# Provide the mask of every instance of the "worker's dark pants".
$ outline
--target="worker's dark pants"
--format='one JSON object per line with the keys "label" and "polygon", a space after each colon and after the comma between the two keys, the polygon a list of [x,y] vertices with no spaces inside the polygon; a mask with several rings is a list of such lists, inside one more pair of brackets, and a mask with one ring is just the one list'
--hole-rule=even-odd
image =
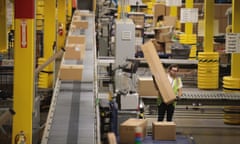
{"label": "worker's dark pants", "polygon": [[174,104],[166,104],[162,102],[159,106],[158,104],[158,121],[163,121],[166,110],[167,112],[167,121],[172,121],[173,116],[175,107],[174,108]]}

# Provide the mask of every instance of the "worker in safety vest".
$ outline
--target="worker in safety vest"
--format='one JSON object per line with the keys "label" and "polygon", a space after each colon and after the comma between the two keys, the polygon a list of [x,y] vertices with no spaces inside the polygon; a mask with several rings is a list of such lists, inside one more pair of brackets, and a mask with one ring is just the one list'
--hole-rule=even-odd
{"label": "worker in safety vest", "polygon": [[[177,64],[173,64],[169,66],[167,70],[167,76],[170,83],[173,89],[174,93],[176,95],[176,99],[177,101],[182,94],[182,88],[183,86],[181,78],[177,76],[177,74],[179,70],[179,68]],[[164,103],[161,96],[160,91],[159,94],[157,101],[158,109],[158,121],[162,121],[164,120],[165,112],[167,112],[167,121],[172,121],[173,116],[176,104],[176,101],[173,102],[169,104]]]}

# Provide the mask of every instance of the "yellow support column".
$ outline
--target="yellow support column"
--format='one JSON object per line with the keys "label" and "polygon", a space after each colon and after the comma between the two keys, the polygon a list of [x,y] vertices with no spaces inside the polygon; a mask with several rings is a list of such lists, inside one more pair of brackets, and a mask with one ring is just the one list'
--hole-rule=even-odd
{"label": "yellow support column", "polygon": [[33,115],[33,112],[35,88],[34,84],[35,80],[34,70],[35,70],[35,28],[35,0],[15,0],[15,36],[14,59],[14,92],[13,108],[16,113],[13,118],[12,144],[19,143],[23,143],[17,140],[23,136],[26,144],[32,144]]}
{"label": "yellow support column", "polygon": [[[234,91],[240,91],[240,70],[239,66],[240,56],[240,52],[235,52],[237,53],[232,53],[231,58],[231,76],[225,76],[223,80],[224,80],[223,83],[224,90],[229,91],[227,90]],[[232,5],[232,32],[235,33],[240,33],[240,26],[239,28],[240,23],[239,19],[240,9],[239,10],[240,1],[238,0],[233,0]]]}
{"label": "yellow support column", "polygon": [[[196,34],[193,34],[193,23],[192,23],[189,22],[185,24],[185,34],[181,34],[180,37],[180,43],[184,44],[188,44],[192,46],[191,47],[189,58],[192,59],[196,59],[196,54],[197,48],[196,46],[197,38]],[[193,0],[186,0],[186,8],[193,8]],[[179,30],[180,28],[180,23],[179,25]]]}
{"label": "yellow support column", "polygon": [[[44,49],[43,58],[40,58],[38,62],[40,62],[37,64],[41,65],[42,64],[51,57],[54,53],[54,51],[53,46],[56,39],[56,10],[55,12],[56,6],[56,0],[44,0],[44,6],[45,4],[44,11],[44,44]],[[52,87],[53,75],[54,63],[50,64],[45,68],[44,67],[44,72],[40,72],[39,76],[38,87],[41,88],[50,88]]]}
{"label": "yellow support column", "polygon": [[66,6],[66,0],[58,0],[58,6],[57,10],[58,9],[57,13],[58,21],[58,26],[57,24],[58,28],[57,43],[58,50],[60,50],[63,46],[64,48],[65,43],[66,33],[66,13],[67,15],[66,11],[67,7]]}
{"label": "yellow support column", "polygon": [[217,89],[219,85],[219,73],[218,75],[219,69],[219,55],[217,52],[213,52],[213,38],[214,10],[214,0],[209,0],[204,2],[204,13],[205,11],[204,20],[205,27],[204,34],[204,52],[200,52],[198,55],[198,61],[199,59],[198,66],[198,88],[203,89]]}
{"label": "yellow support column", "polygon": [[[178,17],[178,7],[176,6],[171,6],[170,9],[170,16]],[[181,25],[179,21],[180,20],[177,20],[176,25],[176,29],[179,30],[180,30]]]}
{"label": "yellow support column", "polygon": [[171,6],[170,9],[170,16],[176,16],[177,18],[177,9],[178,11],[177,6]]}
{"label": "yellow support column", "polygon": [[67,0],[67,23],[70,24],[72,15],[72,0]]}
{"label": "yellow support column", "polygon": [[[180,43],[185,44],[196,44],[196,34],[193,34],[193,24],[189,22],[187,23],[185,23],[185,34],[181,34],[180,37]],[[193,8],[193,0],[186,0],[186,8]]]}
{"label": "yellow support column", "polygon": [[0,53],[8,52],[7,51],[7,18],[6,14],[7,16],[6,0],[0,0],[0,18],[1,16],[0,25]]}

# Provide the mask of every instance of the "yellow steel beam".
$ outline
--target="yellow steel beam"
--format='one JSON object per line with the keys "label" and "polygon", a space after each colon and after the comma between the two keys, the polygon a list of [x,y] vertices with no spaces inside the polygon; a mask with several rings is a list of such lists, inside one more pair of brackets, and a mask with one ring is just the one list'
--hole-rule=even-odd
{"label": "yellow steel beam", "polygon": [[204,52],[202,52],[198,53],[198,61],[199,59],[198,68],[198,88],[203,89],[217,89],[219,86],[219,60],[219,56],[218,52],[213,52],[213,33],[214,15],[214,0],[209,0],[204,2],[204,13],[205,11],[204,20],[204,46]]}
{"label": "yellow steel beam", "polygon": [[60,50],[63,46],[64,48],[66,33],[66,0],[58,0],[58,5],[57,9],[58,9],[57,13],[58,21],[58,28],[57,43],[58,50]]}
{"label": "yellow steel beam", "polygon": [[[232,7],[232,32],[235,33],[240,33],[240,19],[239,21],[240,15],[240,8],[239,10],[240,1],[238,0],[233,0]],[[233,78],[237,78],[240,79],[240,70],[239,65],[240,57],[240,53],[233,53],[231,59],[232,57],[231,62],[231,75]]]}
{"label": "yellow steel beam", "polygon": [[204,35],[204,52],[213,52],[213,37],[214,15],[214,0],[207,0],[209,1],[205,1],[204,6],[204,13],[205,11],[204,20],[204,28],[205,26]]}
{"label": "yellow steel beam", "polygon": [[0,0],[0,19],[1,17],[0,24],[0,53],[7,52],[7,15],[6,17],[7,13],[6,0]]}
{"label": "yellow steel beam", "polygon": [[16,113],[13,119],[12,143],[18,143],[15,138],[19,138],[23,136],[25,143],[32,144],[33,124],[33,111],[35,92],[35,76],[34,72],[35,68],[35,26],[36,26],[35,21],[35,0],[14,0],[15,8],[15,33],[14,56],[14,88],[13,92],[14,96],[13,104],[13,108]]}
{"label": "yellow steel beam", "polygon": [[[223,84],[224,90],[229,91],[240,91],[240,68],[239,70],[240,53],[238,52],[236,52],[231,54],[231,76],[225,76],[223,79]],[[240,1],[238,0],[233,0],[232,5],[232,32],[235,33],[240,33],[240,32],[239,23],[240,25],[239,18],[240,11],[239,7]]]}
{"label": "yellow steel beam", "polygon": [[[44,48],[43,59],[47,60],[48,59],[52,56],[54,52],[53,47],[54,43],[56,39],[56,10],[55,12],[56,6],[56,0],[44,0],[44,39]],[[48,88],[52,87],[52,81],[53,77],[52,73],[47,74],[47,77],[43,77],[40,75],[46,75],[46,73],[40,73],[39,80],[41,82],[38,86],[41,88]],[[44,70],[49,72],[53,72],[53,68],[54,64],[52,63],[48,65]]]}
{"label": "yellow steel beam", "polygon": [[68,10],[67,11],[68,13],[67,14],[69,19],[71,20],[72,12],[72,0],[69,0],[67,1],[68,5],[67,3],[68,9],[67,7]]}
{"label": "yellow steel beam", "polygon": [[[189,22],[185,24],[185,32],[188,36],[188,34],[191,35],[192,35],[193,31],[193,24]],[[193,8],[193,0],[186,0],[186,8]]]}
{"label": "yellow steel beam", "polygon": [[32,142],[32,120],[33,110],[34,84],[34,71],[35,67],[34,60],[35,59],[34,55],[35,45],[34,46],[35,39],[35,35],[34,30],[35,24],[34,19],[15,19],[15,38],[14,61],[14,96],[13,107],[16,113],[16,114],[13,118],[13,122],[12,143],[14,143],[16,137],[22,130],[25,134],[26,138],[26,143],[31,144]]}
{"label": "yellow steel beam", "polygon": [[177,9],[178,11],[177,6],[171,6],[170,9],[170,16],[176,16],[177,18]]}

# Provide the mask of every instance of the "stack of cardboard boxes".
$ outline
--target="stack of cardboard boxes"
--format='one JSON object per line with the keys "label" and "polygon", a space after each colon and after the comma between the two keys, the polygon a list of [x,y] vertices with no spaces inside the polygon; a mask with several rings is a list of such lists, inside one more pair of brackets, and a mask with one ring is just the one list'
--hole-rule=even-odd
{"label": "stack of cardboard boxes", "polygon": [[[227,10],[231,7],[231,4],[227,3],[215,3],[214,6],[214,30],[214,34],[225,33],[226,33],[226,29],[228,25],[228,17],[226,14]],[[163,15],[165,20],[163,21],[167,22],[171,22],[172,21],[166,18],[170,15],[170,7],[168,7],[163,3],[155,3],[153,7],[154,24],[156,27],[157,19],[160,15]],[[195,2],[193,6],[194,8],[198,8],[199,12],[199,18],[200,24],[193,25],[193,33],[197,34],[198,38],[196,39],[204,39],[203,32],[204,31],[200,30],[202,25],[201,24],[203,20],[203,15],[204,3],[197,3]],[[155,30],[156,33],[155,38],[161,42],[164,43],[165,48],[164,46],[165,53],[170,54],[171,52],[171,48],[173,43],[171,40],[169,35],[164,37],[163,36],[159,37],[161,35],[160,31]],[[186,6],[183,3],[182,7],[178,7],[178,16],[175,20],[180,19],[180,10]],[[184,32],[185,30],[185,25],[183,24],[181,24],[181,31]],[[167,23],[166,26],[172,26],[172,24]],[[201,51],[202,49],[200,46],[200,50],[198,46],[198,51]],[[172,18],[173,21],[175,19]]]}
{"label": "stack of cardboard boxes", "polygon": [[[147,135],[147,133],[148,119],[143,119],[129,118],[129,119],[120,124],[120,144],[134,144],[136,139],[136,130],[139,129],[137,130],[141,129],[142,131],[142,133],[141,138],[143,142]],[[153,121],[151,127],[152,125],[152,139],[155,140],[160,140],[158,141],[165,140],[163,141],[167,140],[172,141],[176,140],[176,126],[175,122],[167,122],[165,121],[161,122]]]}

